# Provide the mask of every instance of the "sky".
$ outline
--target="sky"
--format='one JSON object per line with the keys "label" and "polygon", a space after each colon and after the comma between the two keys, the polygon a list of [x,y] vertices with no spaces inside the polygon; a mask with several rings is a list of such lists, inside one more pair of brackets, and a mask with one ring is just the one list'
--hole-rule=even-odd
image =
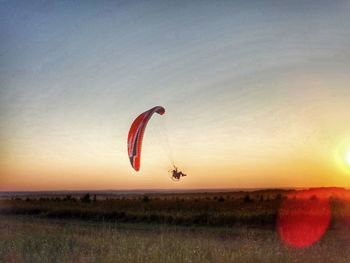
{"label": "sky", "polygon": [[[350,110],[350,1],[0,1],[0,191],[112,189],[161,189],[289,187],[350,186]],[[126,139],[132,121],[141,113],[157,105],[163,106],[167,112],[163,116],[154,115],[147,128],[143,143],[140,172],[134,172],[129,162]],[[178,182],[172,181],[167,173],[173,163],[189,175]]]}

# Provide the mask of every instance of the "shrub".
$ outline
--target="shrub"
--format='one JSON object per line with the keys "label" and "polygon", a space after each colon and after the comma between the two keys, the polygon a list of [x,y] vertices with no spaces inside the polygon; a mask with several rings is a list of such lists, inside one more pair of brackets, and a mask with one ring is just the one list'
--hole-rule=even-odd
{"label": "shrub", "polygon": [[222,197],[219,197],[218,200],[218,202],[224,202],[226,200]]}
{"label": "shrub", "polygon": [[150,200],[150,198],[149,197],[145,195],[145,197],[144,195],[142,200],[144,201],[142,202],[149,202]]}
{"label": "shrub", "polygon": [[249,195],[246,195],[244,198],[244,202],[247,203],[249,203],[253,201]]}
{"label": "shrub", "polygon": [[90,194],[88,193],[86,194],[82,197],[81,198],[80,200],[85,203],[89,203],[91,201],[90,196]]}

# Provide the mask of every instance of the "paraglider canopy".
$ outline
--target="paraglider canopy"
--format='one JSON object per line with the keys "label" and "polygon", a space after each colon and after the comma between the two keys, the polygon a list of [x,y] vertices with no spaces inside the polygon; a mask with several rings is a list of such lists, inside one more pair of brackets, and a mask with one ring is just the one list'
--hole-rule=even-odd
{"label": "paraglider canopy", "polygon": [[145,129],[149,120],[155,112],[161,115],[165,114],[165,109],[161,106],[156,106],[147,111],[144,112],[137,117],[133,122],[130,128],[128,136],[128,153],[131,165],[136,171],[139,171],[140,167],[141,154],[142,142]]}

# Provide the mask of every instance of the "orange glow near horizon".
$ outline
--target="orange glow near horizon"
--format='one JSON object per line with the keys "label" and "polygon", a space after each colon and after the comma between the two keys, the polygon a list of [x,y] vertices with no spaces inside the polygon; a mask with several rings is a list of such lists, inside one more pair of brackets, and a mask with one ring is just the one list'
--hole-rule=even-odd
{"label": "orange glow near horizon", "polygon": [[125,156],[118,164],[113,159],[109,160],[105,159],[105,163],[96,161],[92,163],[77,163],[74,160],[56,163],[52,162],[37,162],[32,159],[32,163],[22,163],[18,162],[16,166],[11,165],[3,166],[2,173],[1,191],[11,191],[19,190],[28,191],[51,190],[92,190],[121,189],[171,189],[246,188],[293,187],[347,186],[349,177],[342,176],[336,168],[320,158],[303,156],[284,160],[280,158],[274,161],[260,160],[255,160],[255,166],[252,166],[248,160],[242,160],[238,157],[233,156],[221,162],[212,158],[212,163],[201,159],[192,162],[189,166],[188,162],[178,163],[179,167],[189,174],[177,184],[170,180],[167,171],[171,166],[162,160],[158,163],[159,157],[144,156],[143,165],[141,172],[133,172]]}

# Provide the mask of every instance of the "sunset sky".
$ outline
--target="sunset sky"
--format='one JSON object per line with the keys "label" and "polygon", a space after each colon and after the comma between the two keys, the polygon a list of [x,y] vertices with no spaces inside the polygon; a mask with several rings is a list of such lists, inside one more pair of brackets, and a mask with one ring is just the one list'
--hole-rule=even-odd
{"label": "sunset sky", "polygon": [[[0,1],[0,191],[24,190],[123,189],[165,188],[172,189],[340,186],[350,187],[350,133],[350,1]],[[158,104],[166,109],[165,115],[154,115],[145,133],[140,172],[136,172],[131,168],[127,152],[127,134],[132,121],[138,114]],[[168,175],[172,159],[188,176],[179,182],[173,182]]]}

